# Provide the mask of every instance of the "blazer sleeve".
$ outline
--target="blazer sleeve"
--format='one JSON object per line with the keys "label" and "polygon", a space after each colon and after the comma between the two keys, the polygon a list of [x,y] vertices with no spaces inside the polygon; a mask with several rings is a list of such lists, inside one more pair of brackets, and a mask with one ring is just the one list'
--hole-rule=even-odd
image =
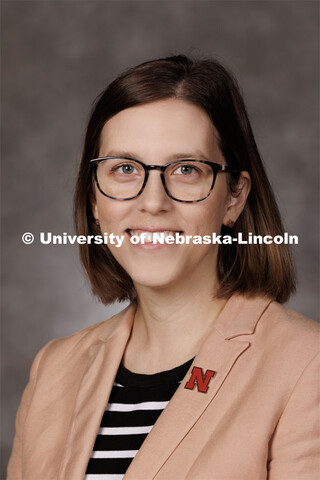
{"label": "blazer sleeve", "polygon": [[320,373],[320,353],[307,365],[296,384],[278,423],[270,442],[269,447],[268,474],[267,480],[318,480],[320,476],[320,382],[319,374]]}
{"label": "blazer sleeve", "polygon": [[25,421],[27,417],[33,394],[37,379],[38,368],[41,360],[46,349],[52,342],[50,342],[40,350],[36,356],[31,367],[29,381],[23,393],[19,408],[17,412],[15,426],[15,433],[12,450],[8,465],[7,474],[7,480],[23,480],[23,474],[22,452],[23,446],[23,433]]}

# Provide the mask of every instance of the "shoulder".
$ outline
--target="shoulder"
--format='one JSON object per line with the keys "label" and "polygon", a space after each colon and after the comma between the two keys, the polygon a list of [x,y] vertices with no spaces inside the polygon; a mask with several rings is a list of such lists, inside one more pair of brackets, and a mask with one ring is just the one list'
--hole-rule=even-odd
{"label": "shoulder", "polygon": [[281,322],[290,324],[294,328],[301,329],[306,330],[304,329],[315,331],[319,330],[319,323],[285,307],[285,306],[275,301],[271,301],[263,314],[271,316],[278,321]]}
{"label": "shoulder", "polygon": [[261,328],[264,332],[265,335],[275,337],[284,342],[287,346],[291,344],[302,347],[306,349],[310,349],[315,352],[319,351],[320,343],[320,327],[319,323],[291,310],[280,304],[274,301],[271,301],[263,313],[257,325],[257,329]]}
{"label": "shoulder", "polygon": [[242,336],[249,337],[251,341],[261,343],[264,345],[272,344],[276,346],[282,343],[287,345],[292,344],[299,344],[312,349],[319,348],[319,341],[320,325],[316,322],[293,311],[266,296],[257,296],[249,297],[243,294],[236,294],[232,296],[226,304],[216,323],[216,327],[226,339]]}
{"label": "shoulder", "polygon": [[62,364],[66,361],[76,364],[86,358],[91,347],[109,339],[117,333],[131,328],[135,309],[133,305],[129,305],[124,309],[106,320],[87,327],[69,336],[52,340],[41,349],[36,358],[36,363],[39,364],[41,359],[41,364],[50,362]]}
{"label": "shoulder", "polygon": [[262,366],[268,366],[288,370],[295,365],[297,370],[305,368],[319,352],[320,346],[320,327],[318,323],[303,316],[291,310],[267,297],[249,297],[237,294],[228,301],[221,317],[218,321],[220,332],[228,339],[236,338],[241,341],[248,341],[250,345],[250,350],[256,361],[260,361]]}
{"label": "shoulder", "polygon": [[[301,315],[266,297],[245,298],[239,295],[234,301],[233,310],[233,319],[228,321],[233,325],[232,335],[227,337],[233,340],[247,343],[246,353],[239,359],[239,365],[244,379],[247,375],[255,381],[251,383],[261,391],[265,388],[271,388],[270,392],[266,394],[271,402],[283,410],[294,390],[301,380],[308,390],[312,389],[317,379],[319,365],[320,337],[320,326],[316,322]],[[232,330],[229,324],[228,333]]]}
{"label": "shoulder", "polygon": [[255,330],[251,338],[254,347],[256,359],[260,359],[261,365],[265,371],[270,371],[273,375],[278,377],[285,384],[289,383],[291,388],[295,383],[303,372],[316,362],[319,357],[320,347],[320,325],[316,322],[293,311],[276,302],[271,301],[266,308],[257,322]]}

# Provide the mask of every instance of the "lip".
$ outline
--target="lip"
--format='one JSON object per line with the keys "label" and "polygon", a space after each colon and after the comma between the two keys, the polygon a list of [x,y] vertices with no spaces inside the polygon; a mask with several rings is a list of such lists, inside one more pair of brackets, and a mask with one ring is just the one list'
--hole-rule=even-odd
{"label": "lip", "polygon": [[168,232],[183,233],[183,231],[181,230],[176,230],[175,228],[165,227],[167,228],[160,227],[156,228],[158,227],[149,228],[151,227],[144,227],[138,226],[140,227],[133,227],[126,229],[126,232],[134,231],[145,232]]}
{"label": "lip", "polygon": [[[138,248],[144,250],[159,250],[164,248],[167,249],[168,247],[172,247],[176,244],[175,243],[171,244],[165,243],[167,242],[162,243],[158,243],[148,242],[133,244],[131,241],[130,243],[134,248]],[[149,232],[151,233],[156,232],[171,232],[176,233],[183,234],[183,231],[173,230],[175,229],[163,228],[148,228],[141,227],[137,228],[134,228],[126,229],[125,232],[128,236],[130,240],[131,236],[130,230],[138,233]]]}

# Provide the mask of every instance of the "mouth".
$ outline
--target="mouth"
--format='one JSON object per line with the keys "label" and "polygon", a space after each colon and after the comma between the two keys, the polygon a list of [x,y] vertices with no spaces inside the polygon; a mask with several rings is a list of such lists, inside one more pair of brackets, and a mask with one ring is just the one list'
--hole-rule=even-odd
{"label": "mouth", "polygon": [[127,229],[126,232],[130,238],[134,236],[140,239],[138,243],[143,244],[157,244],[164,240],[168,237],[175,237],[176,234],[183,234],[183,231],[158,229],[154,229],[150,230],[138,228],[139,229]]}

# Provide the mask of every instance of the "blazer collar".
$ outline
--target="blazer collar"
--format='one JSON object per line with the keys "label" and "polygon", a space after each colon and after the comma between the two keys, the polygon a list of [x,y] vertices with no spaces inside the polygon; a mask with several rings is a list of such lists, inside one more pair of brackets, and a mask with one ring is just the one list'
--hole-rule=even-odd
{"label": "blazer collar", "polygon": [[98,338],[101,342],[105,343],[109,341],[112,337],[116,337],[118,335],[124,335],[129,338],[133,324],[136,307],[134,304],[131,304],[117,314],[112,317],[105,322],[105,326]]}
{"label": "blazer collar", "polygon": [[254,331],[259,319],[270,303],[272,299],[266,296],[258,296],[250,298],[240,294],[234,294],[227,302],[216,322],[215,329],[226,339],[230,339],[242,335],[255,333]]}
{"label": "blazer collar", "polygon": [[112,389],[113,383],[130,335],[134,317],[135,307],[129,306],[119,313],[107,320],[98,340],[93,343],[85,353],[87,360],[84,366],[80,383],[74,387],[78,389],[72,417],[65,420],[69,425],[69,432],[61,462],[58,476],[58,480],[75,479],[83,479],[105,408]]}

